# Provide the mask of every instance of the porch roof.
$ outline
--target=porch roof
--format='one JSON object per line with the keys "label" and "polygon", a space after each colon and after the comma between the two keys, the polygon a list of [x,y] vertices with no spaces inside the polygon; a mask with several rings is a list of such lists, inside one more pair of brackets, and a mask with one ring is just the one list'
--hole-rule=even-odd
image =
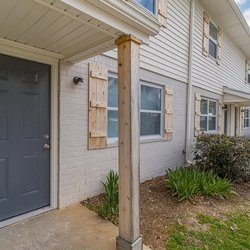
{"label": "porch roof", "polygon": [[223,30],[227,33],[234,42],[246,55],[250,60],[250,28],[234,0],[201,0],[201,1],[211,14],[215,21],[222,25]]}
{"label": "porch roof", "polygon": [[229,87],[225,87],[223,88],[224,96],[224,100],[223,100],[225,104],[232,104],[242,106],[250,106],[250,93],[245,92],[234,89],[228,88]]}
{"label": "porch roof", "polygon": [[51,55],[62,59],[66,61],[76,62],[101,53],[111,49],[115,47],[115,40],[123,34],[132,34],[147,44],[150,35],[155,35],[159,32],[160,26],[155,16],[133,1],[109,0],[93,0],[89,1],[77,0],[7,0],[0,0],[0,43],[5,44],[9,41],[17,45],[20,44],[32,47],[42,51],[51,52]]}

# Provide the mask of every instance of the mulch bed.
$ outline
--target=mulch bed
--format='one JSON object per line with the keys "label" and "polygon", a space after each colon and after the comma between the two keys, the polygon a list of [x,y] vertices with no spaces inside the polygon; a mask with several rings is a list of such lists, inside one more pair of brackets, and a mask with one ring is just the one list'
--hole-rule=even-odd
{"label": "mulch bed", "polygon": [[[168,232],[176,223],[184,223],[193,227],[197,224],[195,219],[197,214],[201,213],[210,215],[217,216],[236,211],[240,211],[250,213],[250,181],[242,184],[234,184],[234,190],[238,195],[233,196],[231,199],[217,199],[202,197],[198,199],[193,203],[188,201],[180,202],[174,197],[173,197],[165,185],[165,175],[142,183],[140,189],[140,211],[141,233],[143,236],[143,241],[145,245],[147,245],[153,249],[165,249],[165,241],[167,240]],[[100,204],[103,200],[103,195],[99,195],[83,202],[83,205],[86,205],[96,212],[96,205]]]}

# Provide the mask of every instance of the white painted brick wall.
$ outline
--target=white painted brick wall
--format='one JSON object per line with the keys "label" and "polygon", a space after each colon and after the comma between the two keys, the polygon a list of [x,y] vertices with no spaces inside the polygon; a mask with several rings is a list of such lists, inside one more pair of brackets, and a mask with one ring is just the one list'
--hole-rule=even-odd
{"label": "white painted brick wall", "polygon": [[[59,175],[59,207],[64,207],[81,201],[102,192],[102,188],[101,181],[104,181],[106,176],[110,169],[118,170],[118,148],[115,147],[98,150],[88,150],[88,139],[87,135],[88,125],[88,61],[94,61],[106,65],[111,72],[116,72],[117,66],[116,60],[103,56],[98,56],[86,61],[73,65],[65,63],[61,65],[60,94],[60,143],[59,164],[60,168]],[[174,132],[172,141],[148,142],[141,143],[141,179],[144,180],[160,175],[164,174],[166,169],[175,167],[184,163],[183,149],[185,148],[186,110],[186,84],[162,76],[148,71],[142,70],[140,79],[164,85],[169,84],[173,86],[174,90]],[[72,80],[74,76],[78,76],[84,79],[83,85],[79,86],[74,85]]]}

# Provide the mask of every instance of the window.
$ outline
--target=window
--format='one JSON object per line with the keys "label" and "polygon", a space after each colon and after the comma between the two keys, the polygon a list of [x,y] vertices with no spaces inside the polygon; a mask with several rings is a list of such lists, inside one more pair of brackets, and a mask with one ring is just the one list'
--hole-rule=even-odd
{"label": "window", "polygon": [[250,85],[250,68],[248,71],[248,82]]}
{"label": "window", "polygon": [[161,136],[162,134],[162,87],[154,85],[148,84],[143,83],[142,85],[141,83],[141,108],[140,115],[141,125],[140,123],[141,129],[141,136],[153,136],[157,135]]}
{"label": "window", "polygon": [[216,131],[217,129],[217,103],[218,102],[207,99],[202,98],[201,100],[200,113],[201,111],[200,122],[200,127],[202,132],[209,132]]}
{"label": "window", "polygon": [[248,108],[249,109],[245,109],[244,114],[244,128],[249,128],[250,126],[250,109]]}
{"label": "window", "polygon": [[217,58],[217,54],[218,38],[218,30],[216,26],[210,21],[209,26],[209,55],[216,59]]}
{"label": "window", "polygon": [[147,9],[148,10],[153,13],[155,13],[155,0],[134,0],[137,2]]}
{"label": "window", "polygon": [[[145,83],[141,83],[141,109],[140,114],[141,122],[140,127],[141,125],[141,136],[162,136],[162,96],[163,90],[162,92],[162,87],[151,84]],[[108,139],[118,139],[118,81],[117,76],[113,74],[109,74],[108,81]]]}
{"label": "window", "polygon": [[108,138],[117,138],[118,136],[118,80],[116,76],[114,75],[109,75],[108,80]]}

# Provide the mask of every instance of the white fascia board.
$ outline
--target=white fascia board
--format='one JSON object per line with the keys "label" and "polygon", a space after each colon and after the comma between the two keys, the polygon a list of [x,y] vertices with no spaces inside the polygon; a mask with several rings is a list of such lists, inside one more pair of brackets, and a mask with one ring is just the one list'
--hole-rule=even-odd
{"label": "white fascia board", "polygon": [[[30,56],[30,59],[36,61],[40,62],[42,61],[45,63],[58,62],[58,60],[63,58],[64,56],[60,54],[55,53],[45,50],[37,48],[23,44],[13,41],[4,38],[0,38],[0,53],[5,54],[10,54],[14,52],[18,52],[17,55]],[[35,57],[32,55],[36,54],[36,56]]]}
{"label": "white fascia board", "polygon": [[137,4],[132,1],[105,0],[93,0],[89,1],[75,0],[60,0],[64,3],[87,14],[88,15],[116,29],[125,34],[131,34],[142,40],[146,45],[149,41],[149,36],[153,36],[158,34],[161,26],[154,15],[145,10]]}
{"label": "white fascia board", "polygon": [[242,103],[243,102],[250,101],[250,95],[249,93],[237,90],[226,87],[223,88],[224,96],[224,101],[227,100],[229,101],[231,98],[231,100],[235,99],[233,100],[238,100],[239,103],[240,99]]}

